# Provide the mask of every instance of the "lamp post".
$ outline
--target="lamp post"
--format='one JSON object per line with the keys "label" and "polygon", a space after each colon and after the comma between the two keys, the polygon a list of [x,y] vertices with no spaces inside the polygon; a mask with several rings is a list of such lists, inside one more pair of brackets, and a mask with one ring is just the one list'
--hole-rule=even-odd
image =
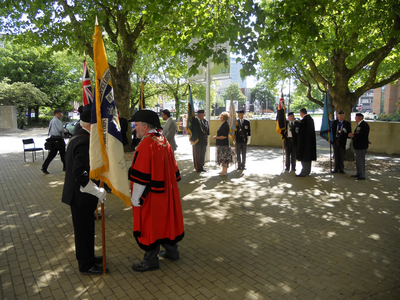
{"label": "lamp post", "polygon": [[159,112],[160,104],[157,103],[155,106],[157,110],[157,114],[159,115]]}

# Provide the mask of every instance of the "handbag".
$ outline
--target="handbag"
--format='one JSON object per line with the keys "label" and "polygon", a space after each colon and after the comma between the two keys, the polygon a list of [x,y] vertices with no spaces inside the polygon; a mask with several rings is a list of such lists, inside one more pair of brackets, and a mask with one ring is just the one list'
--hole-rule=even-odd
{"label": "handbag", "polygon": [[49,137],[51,138],[47,138],[45,143],[44,146],[46,150],[60,150],[65,147],[65,144],[63,139],[58,137]]}

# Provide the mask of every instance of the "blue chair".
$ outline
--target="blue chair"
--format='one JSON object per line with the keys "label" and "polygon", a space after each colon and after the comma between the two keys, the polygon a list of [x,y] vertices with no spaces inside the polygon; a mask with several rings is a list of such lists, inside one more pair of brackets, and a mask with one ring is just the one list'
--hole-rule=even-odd
{"label": "blue chair", "polygon": [[[42,148],[37,148],[33,139],[32,138],[28,139],[22,139],[24,151],[24,160],[26,163],[26,157],[25,153],[27,152],[31,152],[33,161],[35,160],[36,156],[36,151],[42,151],[43,159],[44,161],[44,149]],[[32,146],[33,144],[33,148]]]}

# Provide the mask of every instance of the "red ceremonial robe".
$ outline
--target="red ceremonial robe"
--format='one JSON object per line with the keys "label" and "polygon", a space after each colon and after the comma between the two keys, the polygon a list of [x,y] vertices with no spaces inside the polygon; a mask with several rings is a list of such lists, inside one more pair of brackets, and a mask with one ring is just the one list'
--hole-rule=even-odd
{"label": "red ceremonial robe", "polygon": [[132,164],[129,173],[129,178],[131,181],[131,190],[133,190],[133,184],[138,183],[146,187],[140,199],[141,206],[137,207],[133,206],[133,233],[139,246],[144,250],[150,250],[154,249],[156,245],[167,243],[168,244],[174,244],[179,241],[184,237],[184,228],[181,201],[177,182],[181,179],[180,174],[171,146],[163,136],[153,132],[144,136],[135,151]]}

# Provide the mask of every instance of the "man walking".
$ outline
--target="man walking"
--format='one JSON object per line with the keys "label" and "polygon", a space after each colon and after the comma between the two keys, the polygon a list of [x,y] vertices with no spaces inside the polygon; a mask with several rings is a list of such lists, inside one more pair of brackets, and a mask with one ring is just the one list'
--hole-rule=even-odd
{"label": "man walking", "polygon": [[176,141],[175,140],[175,136],[177,129],[176,123],[175,122],[171,116],[170,110],[166,109],[161,112],[162,119],[166,121],[162,131],[163,136],[167,139],[170,144],[173,151],[177,149]]}
{"label": "man walking", "polygon": [[194,118],[193,123],[193,127],[195,127],[198,133],[198,142],[194,146],[193,159],[195,168],[198,173],[207,171],[204,168],[206,151],[207,147],[209,131],[209,123],[204,117],[204,110],[198,110],[197,114],[197,118]]}
{"label": "man walking", "polygon": [[356,120],[357,126],[355,129],[354,133],[350,133],[348,136],[353,139],[353,147],[355,151],[357,172],[354,176],[353,174],[352,177],[356,177],[356,180],[365,180],[365,158],[369,144],[369,134],[370,128],[367,122],[364,121],[364,116],[360,113],[356,113]]}
{"label": "man walking", "polygon": [[295,129],[299,126],[297,121],[295,121],[294,113],[289,111],[288,116],[288,120],[286,124],[287,128],[285,140],[286,163],[285,171],[290,171],[290,166],[292,172],[296,172],[296,160],[297,142],[298,134]]}
{"label": "man walking", "polygon": [[247,145],[250,144],[251,140],[251,136],[250,121],[246,119],[244,119],[244,110],[239,110],[238,112],[237,110],[238,116],[237,122],[238,124],[236,134],[236,150],[238,166],[238,170],[245,170],[246,161]]}
{"label": "man walking", "polygon": [[305,177],[311,173],[311,169],[312,161],[316,161],[316,143],[315,128],[313,119],[307,114],[307,110],[303,107],[300,111],[300,115],[302,119],[299,125],[299,131],[297,153],[297,160],[301,161],[302,167],[301,173],[295,176],[299,177]]}
{"label": "man walking", "polygon": [[54,115],[49,124],[49,132],[51,144],[51,148],[49,149],[49,153],[41,168],[42,172],[49,175],[48,168],[51,161],[56,157],[57,153],[60,153],[61,160],[63,164],[63,171],[65,171],[65,144],[63,136],[65,132],[68,132],[68,130],[63,128],[61,121],[62,116],[62,112],[59,108],[54,110]]}
{"label": "man walking", "polygon": [[[133,208],[133,234],[139,246],[145,253],[142,261],[132,266],[133,271],[141,272],[159,269],[159,257],[174,260],[179,260],[178,242],[184,238],[184,228],[181,201],[177,182],[181,179],[178,167],[171,147],[165,138],[155,130],[161,128],[158,116],[155,112],[148,110],[140,110],[131,119],[136,122],[137,135],[141,140],[135,151],[132,164],[128,174],[131,181],[131,200]],[[160,245],[164,247],[166,251],[160,251]]]}
{"label": "man walking", "polygon": [[71,206],[72,219],[74,229],[76,257],[78,261],[79,270],[82,274],[93,275],[100,275],[103,273],[102,260],[102,256],[96,258],[94,249],[95,229],[93,214],[97,207],[98,199],[102,202],[106,199],[106,193],[103,188],[97,187],[89,178],[90,169],[89,162],[90,128],[91,116],[90,110],[80,113],[80,119],[81,129],[72,137],[68,145],[66,155],[66,169],[64,186],[62,196],[62,202]]}
{"label": "man walking", "polygon": [[337,120],[333,121],[332,126],[333,143],[334,157],[334,169],[331,173],[335,173],[339,172],[343,174],[345,173],[344,168],[344,161],[347,139],[350,132],[351,134],[351,123],[345,120],[345,115],[342,110],[338,112],[338,116]]}

